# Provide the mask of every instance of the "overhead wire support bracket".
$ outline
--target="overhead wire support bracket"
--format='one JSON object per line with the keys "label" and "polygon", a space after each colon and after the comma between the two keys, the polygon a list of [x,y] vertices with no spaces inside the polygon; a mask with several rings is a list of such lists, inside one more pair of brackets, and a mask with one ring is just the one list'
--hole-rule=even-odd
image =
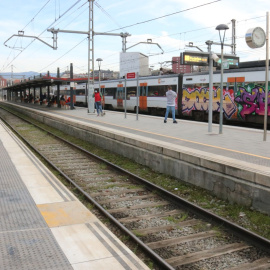
{"label": "overhead wire support bracket", "polygon": [[5,46],[10,48],[13,49],[17,49],[19,48],[9,46],[6,44],[9,40],[16,36],[20,37],[33,38],[38,40],[50,47],[54,49],[55,51],[57,48],[57,33],[53,33],[53,46],[49,44],[41,39],[39,37],[35,36],[24,35],[24,31],[18,31],[18,34],[16,34],[12,35],[9,39],[7,39],[4,43]]}
{"label": "overhead wire support bracket", "polygon": [[[126,32],[127,33],[120,32],[122,33],[115,33],[97,32],[93,32],[93,35],[103,35],[118,36],[122,37],[122,51],[125,52],[126,50],[126,39],[129,35],[130,36],[132,35]],[[85,34],[89,35],[89,32],[87,31],[81,31],[67,30],[63,30],[51,28],[46,30],[53,33],[57,35],[58,32],[63,33],[68,33],[81,34]]]}
{"label": "overhead wire support bracket", "polygon": [[51,28],[46,30],[49,32],[53,32],[51,33],[55,34],[53,33],[57,34],[58,32],[67,33],[83,34],[87,34],[88,36],[89,32],[87,31],[81,31],[67,30],[63,30]]}
{"label": "overhead wire support bracket", "polygon": [[148,44],[157,45],[162,51],[162,55],[164,52],[164,51],[158,43],[153,43],[151,39],[147,40],[147,42],[140,42],[133,45],[125,49],[127,50],[131,48],[140,44]]}

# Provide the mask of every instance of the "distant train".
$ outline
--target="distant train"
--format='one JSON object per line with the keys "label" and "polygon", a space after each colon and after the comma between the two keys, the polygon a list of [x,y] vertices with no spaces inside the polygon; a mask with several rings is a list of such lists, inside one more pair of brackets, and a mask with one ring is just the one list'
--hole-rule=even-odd
{"label": "distant train", "polygon": [[[200,121],[207,121],[208,117],[209,95],[209,72],[200,72],[202,73],[178,74],[157,76],[139,77],[139,94],[138,101],[139,111],[149,113],[155,115],[164,115],[166,108],[166,96],[167,86],[171,85],[173,90],[177,92],[176,107],[176,113],[179,118],[185,118],[194,119]],[[243,68],[228,70],[224,70],[223,79],[223,103],[224,121],[238,121],[252,123],[263,123],[265,103],[265,67],[254,67],[252,68]],[[118,79],[116,80],[101,81],[100,85],[101,91],[104,96],[105,108],[113,110],[124,110],[125,106],[125,79]],[[213,121],[218,123],[220,107],[220,71],[215,71],[213,75]],[[126,80],[126,108],[130,111],[136,111],[137,103],[137,79]],[[86,106],[87,98],[85,95],[86,89],[86,84],[78,84],[74,90],[75,100],[76,105],[81,105]],[[69,85],[61,86],[60,93],[68,96],[70,94]],[[270,92],[268,95],[268,117],[270,114]],[[95,81],[95,89],[99,89],[99,83]]]}

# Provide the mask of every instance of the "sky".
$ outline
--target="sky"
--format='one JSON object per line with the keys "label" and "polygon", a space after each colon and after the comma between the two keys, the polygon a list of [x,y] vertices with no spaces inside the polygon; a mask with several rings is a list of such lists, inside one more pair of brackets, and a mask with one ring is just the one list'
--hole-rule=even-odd
{"label": "sky", "polygon": [[[94,0],[94,18],[93,23],[95,32],[117,33],[126,32],[132,36],[127,37],[127,52],[139,52],[149,57],[149,66],[156,70],[162,67],[171,67],[167,61],[171,61],[173,56],[178,56],[186,50],[199,50],[186,46],[191,42],[202,50],[207,51],[206,40],[220,42],[219,35],[216,26],[220,24],[227,24],[230,29],[226,31],[225,44],[231,44],[232,36],[232,19],[236,19],[236,54],[240,57],[240,61],[266,60],[266,46],[258,49],[252,49],[247,46],[245,40],[245,34],[249,28],[261,27],[266,31],[266,12],[270,10],[269,0],[161,0]],[[87,32],[89,20],[89,4],[87,0],[17,0],[5,1],[1,0],[0,5],[0,75],[4,72],[17,73],[31,71],[42,73],[50,72],[54,74],[59,66],[60,72],[67,70],[72,62],[75,73],[87,73],[88,67],[88,42],[86,34],[64,33],[57,33],[57,50],[53,50],[49,45],[53,45],[52,33],[46,30],[50,28]],[[102,58],[101,69],[119,71],[120,55],[122,48],[122,40],[120,36],[94,35],[94,59]],[[212,52],[220,53],[221,45],[212,45]],[[24,35],[37,37],[41,40],[28,37],[18,37],[18,31],[24,31]],[[224,53],[230,54],[232,49],[228,46],[224,46]],[[152,39],[153,44],[144,44],[148,39]],[[94,69],[99,69],[96,60]]]}

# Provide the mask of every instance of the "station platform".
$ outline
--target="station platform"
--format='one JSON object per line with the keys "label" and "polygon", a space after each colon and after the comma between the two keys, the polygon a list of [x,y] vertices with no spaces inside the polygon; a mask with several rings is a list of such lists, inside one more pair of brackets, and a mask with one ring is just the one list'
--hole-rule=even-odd
{"label": "station platform", "polygon": [[150,269],[141,261],[113,234],[52,174],[0,120],[0,250],[0,269],[5,270],[46,270],[87,270],[91,269],[95,270],[144,269]]}
{"label": "station platform", "polygon": [[219,135],[219,124],[212,124],[212,132],[208,133],[208,123],[183,120],[177,119],[178,123],[174,124],[170,117],[166,124],[163,117],[128,113],[113,111],[105,111],[105,117],[98,116],[94,113],[88,113],[87,108],[77,107],[73,110],[68,110],[31,104],[5,102],[24,114],[27,108],[27,114],[35,118],[75,136],[90,141],[142,164],[146,165],[159,172],[168,174],[189,183],[205,188],[220,197],[229,201],[251,206],[255,209],[270,214],[270,131],[267,132],[267,140],[263,142],[263,130],[223,125],[223,133]]}

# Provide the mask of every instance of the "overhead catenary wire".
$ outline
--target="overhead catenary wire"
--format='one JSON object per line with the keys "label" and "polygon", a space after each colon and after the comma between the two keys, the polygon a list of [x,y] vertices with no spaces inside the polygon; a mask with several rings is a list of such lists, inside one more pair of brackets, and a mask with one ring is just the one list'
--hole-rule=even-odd
{"label": "overhead catenary wire", "polygon": [[[31,45],[35,40],[35,39],[29,43],[24,49],[13,58],[11,62],[8,63],[6,67],[3,67],[3,70],[9,67],[17,57]],[[78,0],[70,7],[62,14],[61,15],[56,21],[63,17],[66,14],[75,6],[81,1],[83,0]],[[51,27],[55,22],[52,23],[47,27],[46,28],[42,33],[40,33],[38,37],[40,37],[43,33],[47,31],[47,29]]]}
{"label": "overhead catenary wire", "polygon": [[98,2],[94,2],[95,5],[109,18],[119,27],[122,28],[122,26],[108,13]]}
{"label": "overhead catenary wire", "polygon": [[[166,17],[174,15],[178,13],[184,12],[190,10],[204,6],[215,3],[216,2],[222,1],[220,0],[215,0],[215,1],[208,3],[200,5],[195,7],[180,11],[176,12],[161,16],[157,18],[152,19],[142,22],[136,24],[140,24],[152,21]],[[129,26],[125,27],[121,27],[120,29],[123,29],[129,27]],[[53,23],[48,27],[50,27],[55,23]],[[81,0],[78,0],[75,4],[80,1]],[[63,16],[65,14],[64,12]],[[71,48],[70,52],[72,50]],[[50,63],[49,67],[51,65]]]}
{"label": "overhead catenary wire", "polygon": [[163,18],[171,16],[177,14],[181,13],[195,9],[206,6],[212,4],[217,3],[215,2],[219,2],[222,0],[216,0],[214,1],[200,5],[190,8],[189,8],[172,13],[161,16],[147,20],[139,22],[129,25],[115,29],[108,31],[105,32],[108,33],[115,31],[120,30],[131,27],[139,25],[146,23],[147,23]]}
{"label": "overhead catenary wire", "polygon": [[[83,10],[83,11],[70,21],[69,22],[69,23],[64,26],[63,29],[64,29],[70,24],[73,22],[80,16],[85,12],[88,10],[88,6],[87,8]],[[87,1],[84,3],[71,13],[69,14],[70,16],[80,9],[88,3],[88,1]],[[54,26],[54,27],[58,25],[64,21],[59,21],[55,24],[50,26]]]}
{"label": "overhead catenary wire", "polygon": [[54,61],[39,71],[40,72],[53,64],[62,58],[66,55],[71,51],[73,50],[80,45],[83,41],[87,40],[87,38],[83,38],[82,40],[73,47],[70,49],[65,53]]}
{"label": "overhead catenary wire", "polygon": [[[191,8],[190,9],[184,10],[178,12],[172,13],[149,20],[143,22],[139,22],[135,24],[140,24],[148,22],[159,19],[165,17],[169,16],[182,12],[190,10],[196,8],[201,7],[199,6]],[[181,33],[185,34],[189,32],[199,31],[204,29],[208,29],[212,27],[206,27],[204,28],[194,29],[189,31],[185,31],[181,32]],[[263,18],[263,16],[259,16],[261,17],[257,17],[248,19],[246,19],[249,20],[257,18]],[[205,4],[204,5],[212,4],[219,1],[213,1],[213,2]],[[177,34],[172,34],[166,36],[171,36],[179,34],[180,33],[175,33]],[[172,51],[166,51],[166,53],[172,52],[173,51],[177,51],[177,50],[172,50]],[[123,29],[128,27],[130,26],[125,26],[120,28]],[[62,18],[65,14],[64,12],[61,16]],[[29,47],[32,43],[33,41],[27,46]],[[74,49],[70,49],[69,52],[73,50]],[[77,2],[81,2],[79,1],[78,0],[75,4],[75,6]],[[159,38],[161,38],[161,39],[165,36],[163,36]],[[61,57],[57,59],[61,59],[63,57]],[[82,6],[86,4],[87,2],[82,5]],[[43,31],[40,35],[44,33]],[[72,47],[75,48],[76,48],[76,46]],[[181,48],[178,50],[178,51],[181,50]],[[246,20],[242,20],[242,21],[246,21]],[[14,61],[16,59],[15,57]],[[11,64],[10,62],[9,65]],[[202,4],[201,6],[203,6]],[[60,16],[58,17],[60,18]],[[239,22],[241,22],[240,20]],[[179,48],[179,45],[178,46]]]}
{"label": "overhead catenary wire", "polygon": [[31,23],[32,23],[37,16],[47,5],[51,0],[48,0],[36,14],[26,25],[22,30],[23,30]]}

